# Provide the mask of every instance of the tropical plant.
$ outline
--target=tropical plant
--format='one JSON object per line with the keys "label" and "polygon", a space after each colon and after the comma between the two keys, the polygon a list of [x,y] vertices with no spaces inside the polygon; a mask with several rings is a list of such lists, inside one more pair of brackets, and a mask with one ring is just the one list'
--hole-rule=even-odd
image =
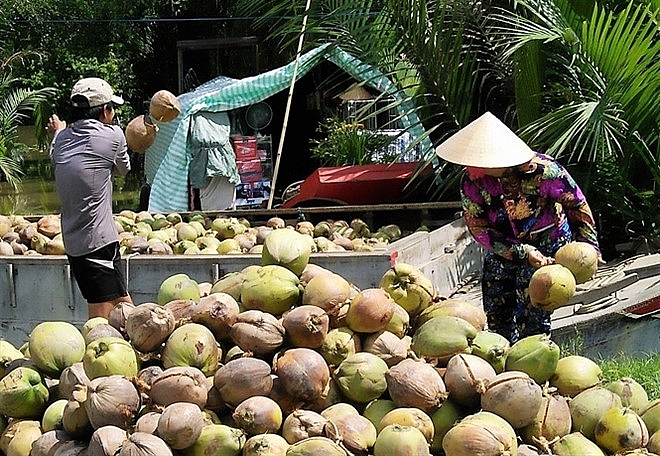
{"label": "tropical plant", "polygon": [[321,137],[312,141],[312,156],[320,162],[322,166],[335,166],[360,165],[374,163],[388,163],[394,160],[396,154],[389,154],[387,147],[392,140],[389,136],[364,128],[360,124],[342,121],[337,116],[331,116],[319,125],[318,131]]}
{"label": "tropical plant", "polygon": [[658,139],[660,119],[660,45],[658,24],[660,9],[645,2],[631,1],[625,4],[602,5],[565,0],[521,0],[515,12],[502,10],[493,15],[491,31],[506,58],[515,60],[520,69],[516,74],[516,107],[521,124],[520,136],[535,147],[561,159],[575,170],[594,210],[601,216],[606,240],[631,234],[630,227],[635,226],[635,234],[653,235],[660,226],[660,212],[657,208],[657,201],[660,196],[660,143]]}
{"label": "tropical plant", "polygon": [[49,97],[53,96],[56,91],[52,88],[42,88],[34,90],[20,86],[21,80],[12,76],[12,65],[24,64],[25,60],[36,54],[26,51],[15,53],[0,61],[0,177],[4,177],[14,189],[18,188],[21,181],[22,170],[21,166],[22,158],[26,150],[27,146],[18,140],[18,127],[27,120],[39,105],[47,102]]}
{"label": "tropical plant", "polygon": [[[632,218],[655,217],[644,205],[660,197],[660,148],[658,141],[660,77],[659,2],[655,0],[603,1],[580,0],[458,1],[402,0],[322,0],[312,3],[309,24],[304,37],[309,47],[328,40],[382,69],[412,98],[429,135],[436,144],[487,110],[493,112],[536,149],[562,159],[587,193],[605,231],[622,231]],[[259,11],[260,22],[289,54],[301,31],[302,6],[274,0],[239,0],[240,11]],[[455,186],[459,168],[440,164],[438,171],[440,186],[434,197],[445,198]],[[660,227],[660,220],[645,220],[644,227]],[[606,232],[603,244],[612,244]],[[639,210],[629,210],[632,202]]]}

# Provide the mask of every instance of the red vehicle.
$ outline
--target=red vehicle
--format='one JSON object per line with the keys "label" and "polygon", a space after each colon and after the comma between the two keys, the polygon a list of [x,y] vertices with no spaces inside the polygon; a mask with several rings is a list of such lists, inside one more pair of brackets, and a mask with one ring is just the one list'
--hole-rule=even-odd
{"label": "red vehicle", "polygon": [[[406,187],[423,163],[419,162],[410,163],[376,164],[330,167],[320,167],[304,180],[290,185],[283,193],[282,208],[307,207],[325,205],[356,205],[394,203],[401,202],[411,197],[411,192]],[[422,174],[428,174],[433,171],[430,166],[422,169]]]}

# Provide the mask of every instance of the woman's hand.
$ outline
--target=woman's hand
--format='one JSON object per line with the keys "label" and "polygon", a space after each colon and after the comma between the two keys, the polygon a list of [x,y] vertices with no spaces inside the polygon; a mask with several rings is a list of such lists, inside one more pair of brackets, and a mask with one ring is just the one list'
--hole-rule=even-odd
{"label": "woman's hand", "polygon": [[48,132],[53,134],[58,131],[63,129],[66,128],[66,122],[63,121],[59,119],[59,117],[55,114],[54,114],[50,116],[47,126],[45,128]]}
{"label": "woman's hand", "polygon": [[539,250],[535,249],[529,250],[527,258],[530,265],[537,268],[554,263],[554,258],[545,256]]}

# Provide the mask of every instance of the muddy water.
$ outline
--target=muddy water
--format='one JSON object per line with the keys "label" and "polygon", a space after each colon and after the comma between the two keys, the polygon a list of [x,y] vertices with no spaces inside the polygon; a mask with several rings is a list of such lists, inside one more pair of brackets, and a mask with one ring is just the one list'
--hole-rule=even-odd
{"label": "muddy water", "polygon": [[[45,181],[42,179],[23,179],[20,191],[16,192],[5,182],[0,182],[0,214],[37,215],[52,213],[58,213],[60,209],[60,202],[53,181]],[[113,195],[113,205],[117,213],[122,209],[136,209],[139,199],[139,191],[128,190],[116,190]]]}

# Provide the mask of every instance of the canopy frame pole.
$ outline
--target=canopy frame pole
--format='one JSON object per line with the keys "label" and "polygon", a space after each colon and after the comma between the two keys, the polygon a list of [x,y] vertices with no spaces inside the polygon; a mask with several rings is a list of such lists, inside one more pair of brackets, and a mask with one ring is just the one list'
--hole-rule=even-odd
{"label": "canopy frame pole", "polygon": [[298,45],[292,79],[289,90],[283,124],[277,151],[271,185],[271,189],[268,201],[267,209],[272,209],[272,207],[279,167],[289,117],[293,93],[298,71],[304,38],[309,12],[311,5],[311,0],[307,0],[304,17],[303,18],[302,27]]}

